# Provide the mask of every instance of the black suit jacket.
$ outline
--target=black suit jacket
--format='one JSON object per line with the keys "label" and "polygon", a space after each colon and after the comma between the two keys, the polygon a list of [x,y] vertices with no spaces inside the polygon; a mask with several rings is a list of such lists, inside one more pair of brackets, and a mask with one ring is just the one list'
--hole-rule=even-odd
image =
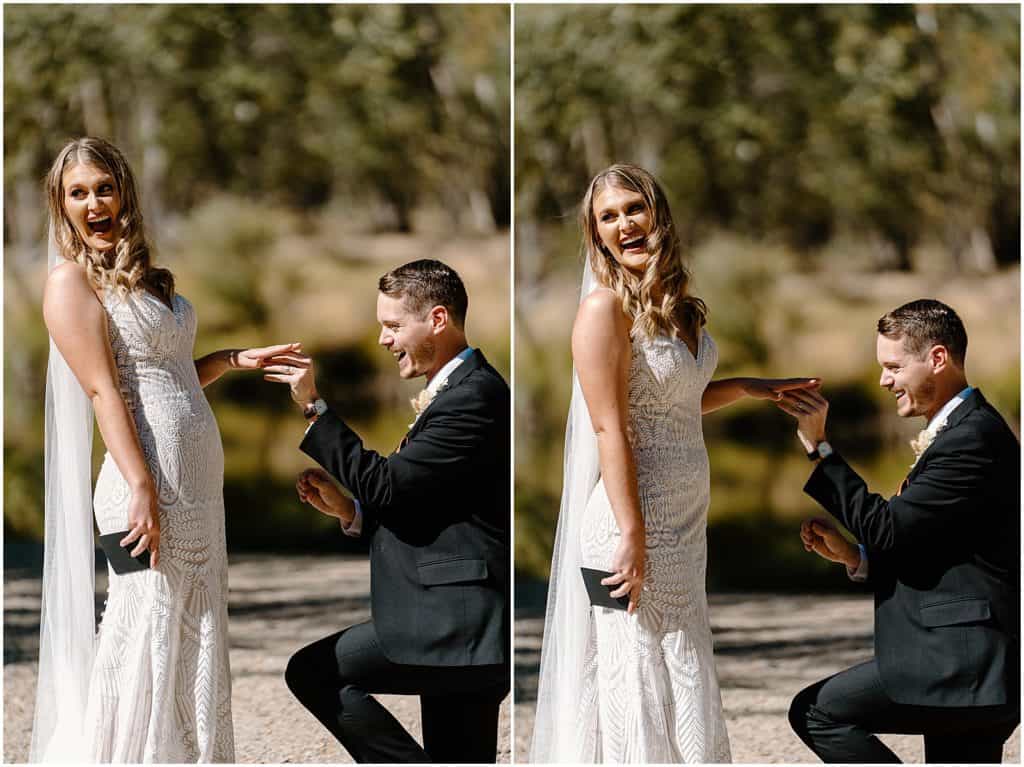
{"label": "black suit jacket", "polygon": [[434,666],[475,666],[510,662],[510,394],[506,384],[478,350],[456,368],[411,429],[404,447],[386,457],[365,448],[357,435],[330,409],[316,420],[300,446],[359,499],[363,514],[363,535],[370,538],[372,617],[384,654],[395,663]]}
{"label": "black suit jacket", "polygon": [[976,389],[951,414],[946,425],[916,463],[901,494],[888,499],[869,492],[864,482],[838,454],[819,462],[804,489],[856,536],[868,552],[869,578],[875,597],[875,653],[883,686],[892,699],[899,703],[936,706],[980,706],[1019,702],[1020,562],[1020,445],[1009,426]]}

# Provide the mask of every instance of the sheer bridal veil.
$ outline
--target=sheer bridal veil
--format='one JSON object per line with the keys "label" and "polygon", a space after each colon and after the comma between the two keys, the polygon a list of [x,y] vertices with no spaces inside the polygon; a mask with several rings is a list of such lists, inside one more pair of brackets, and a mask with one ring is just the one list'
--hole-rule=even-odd
{"label": "sheer bridal veil", "polygon": [[[45,536],[39,647],[39,665],[35,713],[29,757],[30,762],[86,760],[84,725],[89,683],[95,651],[94,577],[95,567],[91,474],[91,451],[93,432],[93,407],[51,338],[47,370],[45,404]],[[57,252],[52,222],[49,229],[47,253],[50,272],[63,260]]]}
{"label": "sheer bridal veil", "polygon": [[[551,566],[546,610],[533,738],[529,760],[535,763],[568,762],[594,762],[598,760],[598,730],[596,684],[587,682],[587,676],[595,674],[595,669],[586,667],[588,657],[595,657],[593,616],[581,574],[580,528],[587,502],[600,477],[597,442],[575,369],[572,376],[572,393],[566,428],[563,487]],[[586,256],[580,298],[581,303],[598,284]]]}

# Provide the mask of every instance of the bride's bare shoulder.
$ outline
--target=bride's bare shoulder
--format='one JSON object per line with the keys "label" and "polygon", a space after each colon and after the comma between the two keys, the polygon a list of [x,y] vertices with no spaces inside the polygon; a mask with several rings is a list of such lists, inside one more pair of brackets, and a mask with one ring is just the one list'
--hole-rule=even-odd
{"label": "bride's bare shoulder", "polygon": [[82,265],[72,261],[65,261],[52,269],[47,278],[45,288],[47,292],[51,290],[66,291],[75,291],[83,287],[91,289],[86,271]]}
{"label": "bride's bare shoulder", "polygon": [[622,304],[617,294],[611,288],[597,287],[581,301],[577,316],[577,321],[595,321],[604,322],[627,319],[622,309]]}
{"label": "bride's bare shoulder", "polygon": [[572,346],[574,359],[591,352],[600,352],[606,354],[629,347],[629,337],[630,323],[623,311],[620,299],[611,289],[597,288],[581,302],[572,330]]}
{"label": "bride's bare shoulder", "polygon": [[56,314],[75,313],[100,305],[99,297],[89,280],[85,268],[77,263],[68,261],[55,267],[49,274],[45,283],[43,300],[44,316],[52,316]]}

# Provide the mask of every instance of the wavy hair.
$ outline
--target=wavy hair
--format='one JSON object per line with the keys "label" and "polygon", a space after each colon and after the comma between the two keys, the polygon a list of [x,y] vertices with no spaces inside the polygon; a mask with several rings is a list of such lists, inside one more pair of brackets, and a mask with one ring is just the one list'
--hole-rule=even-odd
{"label": "wavy hair", "polygon": [[[122,297],[143,284],[170,304],[174,295],[174,278],[170,270],[153,266],[150,246],[146,238],[135,178],[123,154],[111,143],[101,138],[83,137],[69,142],[59,153],[48,174],[45,183],[49,214],[56,246],[62,257],[84,266],[90,283],[97,289],[113,288]],[[69,169],[78,165],[89,165],[109,173],[113,178],[120,202],[119,220],[120,236],[114,248],[102,253],[90,247],[82,239],[64,208],[63,174]]]}
{"label": "wavy hair", "polygon": [[[620,299],[623,311],[632,321],[631,335],[651,338],[662,333],[677,339],[681,335],[698,340],[701,328],[705,325],[708,309],[701,299],[688,293],[690,273],[683,261],[683,250],[664,191],[651,173],[637,166],[629,164],[615,164],[598,173],[591,181],[582,201],[580,214],[584,256],[588,259],[598,283],[613,290]],[[593,208],[595,197],[608,187],[622,188],[641,194],[653,220],[653,226],[646,238],[648,257],[643,276],[638,275],[621,266],[601,241]]]}

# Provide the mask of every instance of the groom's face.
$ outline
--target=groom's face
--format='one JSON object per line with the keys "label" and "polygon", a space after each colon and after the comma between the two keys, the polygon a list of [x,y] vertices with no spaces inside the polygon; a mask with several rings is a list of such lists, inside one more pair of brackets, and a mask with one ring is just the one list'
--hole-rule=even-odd
{"label": "groom's face", "polygon": [[896,397],[897,413],[900,417],[927,416],[935,410],[937,389],[932,362],[927,354],[922,356],[911,352],[906,349],[903,338],[891,339],[879,334],[876,347],[877,358],[882,370],[879,384],[890,391]]}
{"label": "groom's face", "polygon": [[409,310],[403,298],[393,297],[379,292],[377,306],[377,319],[381,327],[379,343],[391,352],[397,362],[399,375],[404,379],[410,379],[426,375],[433,369],[436,352],[432,315],[428,311],[424,317]]}

